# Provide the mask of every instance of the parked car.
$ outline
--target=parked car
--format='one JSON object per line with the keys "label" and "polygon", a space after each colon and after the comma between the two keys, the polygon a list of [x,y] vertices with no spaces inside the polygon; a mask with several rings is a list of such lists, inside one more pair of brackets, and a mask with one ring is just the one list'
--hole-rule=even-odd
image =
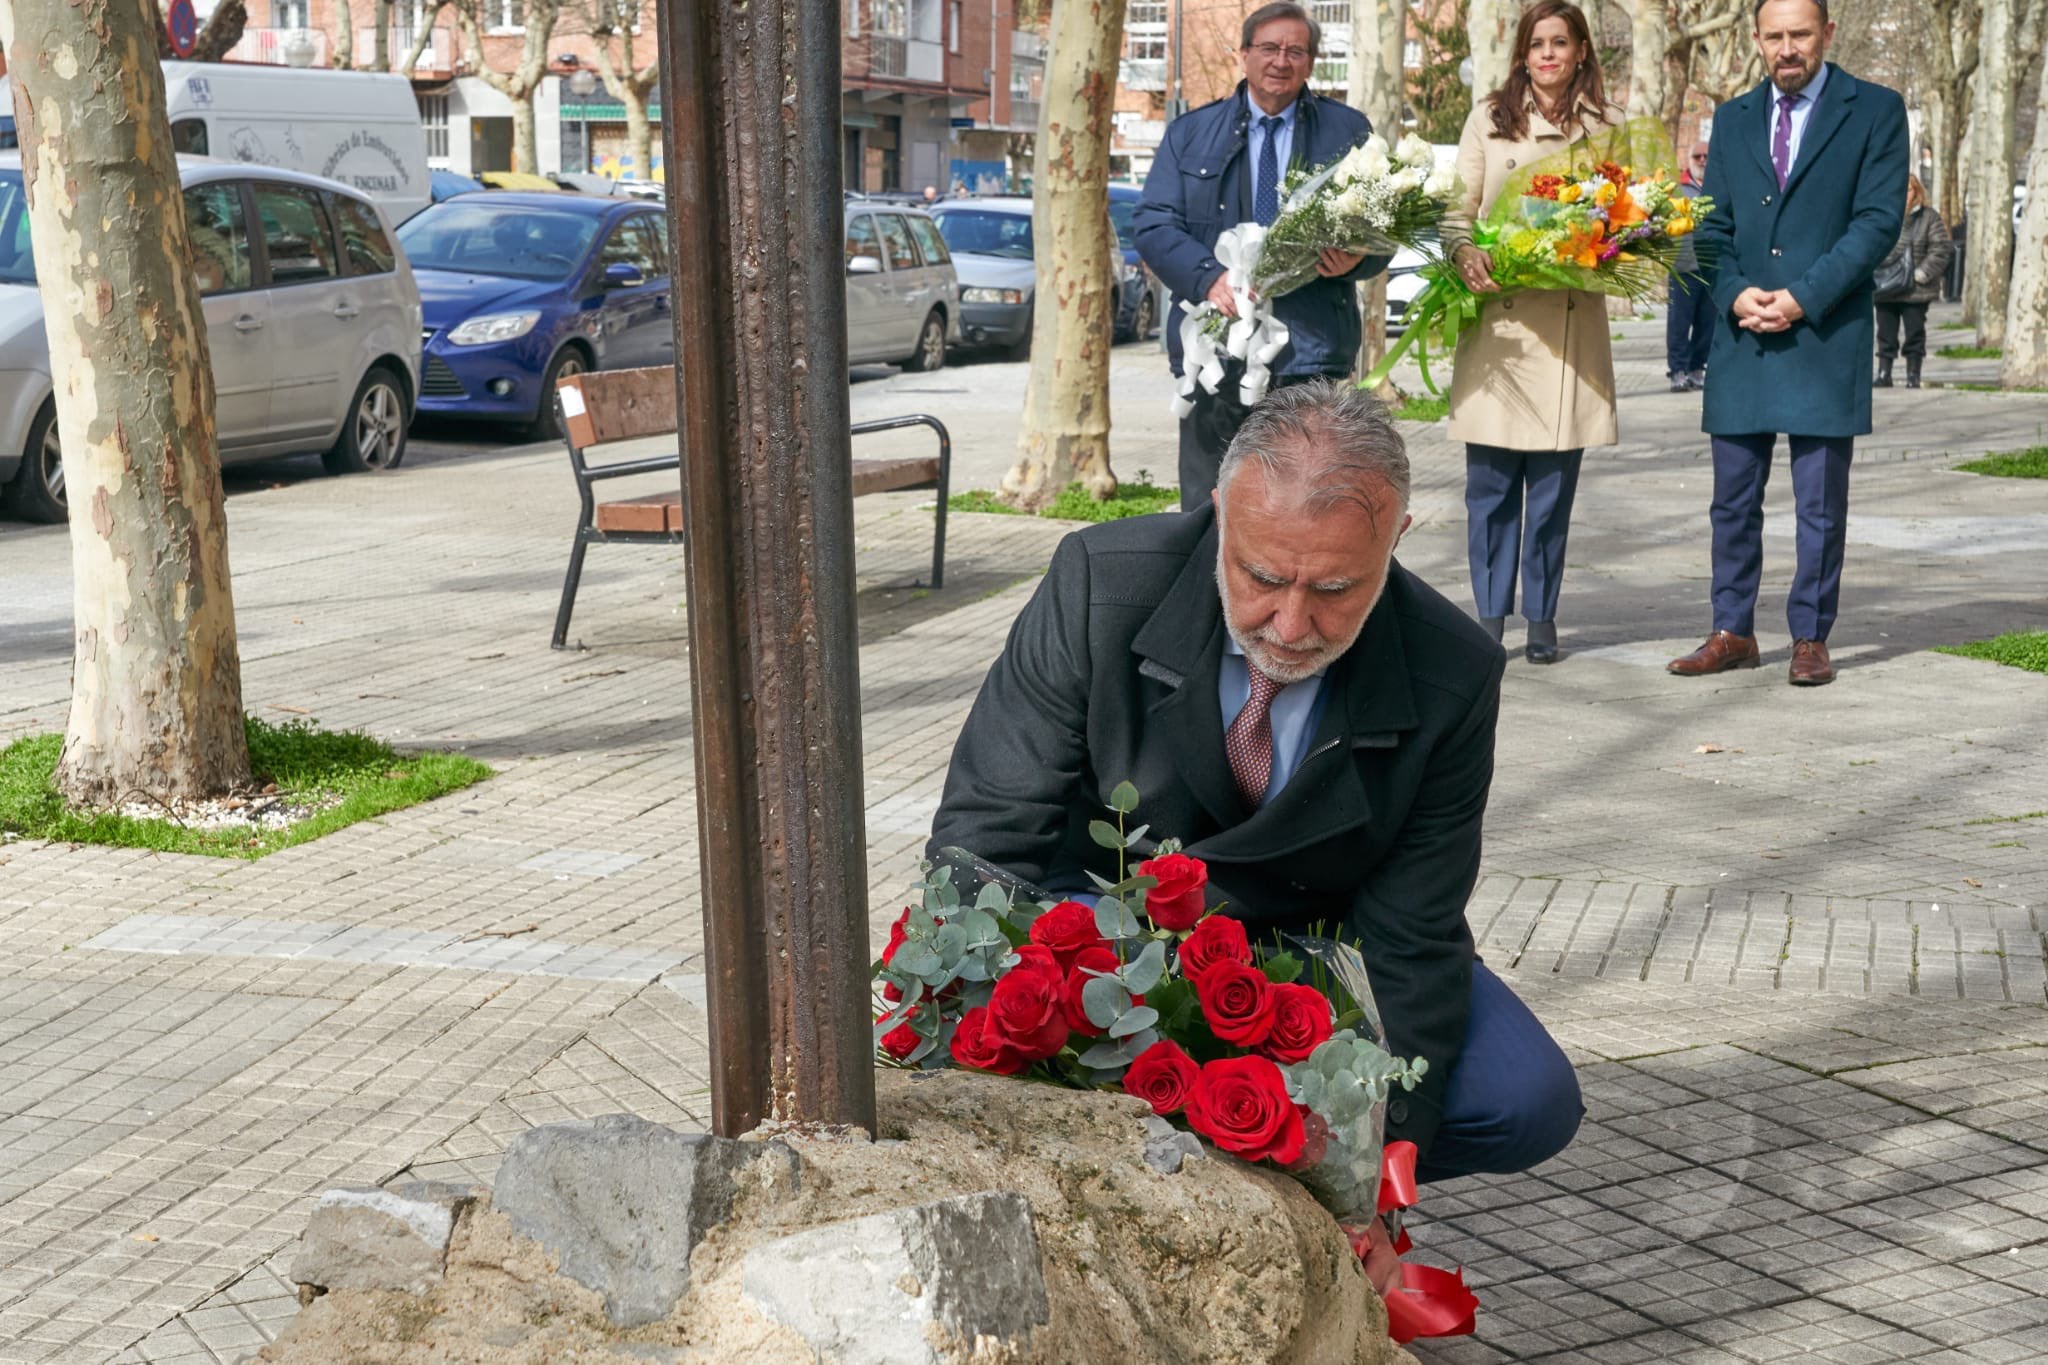
{"label": "parked car", "polygon": [[1386,308],[1386,324],[1389,332],[1398,334],[1404,330],[1406,309],[1421,292],[1426,282],[1420,272],[1428,260],[1420,252],[1404,247],[1397,251],[1387,269]]}
{"label": "parked car", "polygon": [[476,177],[486,188],[499,190],[538,193],[559,192],[562,187],[546,176],[512,171],[487,171],[478,173]]}
{"label": "parked car", "polygon": [[[954,256],[961,284],[961,336],[966,345],[999,347],[1011,360],[1029,356],[1035,278],[1031,199],[1023,197],[994,197],[946,201],[930,211]],[[1119,278],[1112,282],[1114,316],[1123,317],[1123,300],[1143,288],[1143,270],[1118,257]],[[1114,232],[1111,224],[1105,223],[1104,232]]]}
{"label": "parked car", "polygon": [[464,194],[482,191],[489,188],[474,178],[451,171],[437,169],[430,172],[430,186],[431,202],[438,203]]}
{"label": "parked car", "polygon": [[[180,157],[181,183],[216,390],[216,429],[222,464],[318,450],[332,473],[394,468],[401,462],[418,387],[420,296],[413,276],[378,205],[344,184],[290,171]],[[43,309],[31,253],[20,154],[0,152],[0,484],[13,511],[32,520],[62,521],[67,512]]]}
{"label": "parked car", "polygon": [[1134,268],[1138,271],[1143,288],[1120,290],[1116,329],[1116,340],[1147,339],[1156,333],[1158,322],[1164,311],[1164,286],[1143,263],[1136,245],[1133,227],[1134,215],[1143,195],[1142,187],[1130,185],[1110,185],[1108,189],[1110,215],[1127,270]]}
{"label": "parked car", "polygon": [[530,425],[537,439],[561,435],[554,391],[561,376],[592,370],[672,364],[675,358],[666,218],[658,207],[640,201],[573,194],[485,191],[434,205],[400,227],[398,237],[415,270],[424,307],[424,362],[419,409],[422,413]]}
{"label": "parked car", "polygon": [[960,289],[951,255],[931,215],[909,205],[860,199],[847,202],[845,209],[845,246],[849,364],[891,363],[915,371],[937,370],[944,365],[947,346],[959,339]]}

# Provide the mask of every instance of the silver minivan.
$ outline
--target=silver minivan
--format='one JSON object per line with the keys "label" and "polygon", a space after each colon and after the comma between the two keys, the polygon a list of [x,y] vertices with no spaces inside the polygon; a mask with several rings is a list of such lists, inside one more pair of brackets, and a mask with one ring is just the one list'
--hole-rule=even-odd
{"label": "silver minivan", "polygon": [[944,365],[947,345],[959,341],[959,287],[951,256],[932,218],[919,207],[879,201],[849,200],[845,210],[845,244],[849,365],[888,363],[916,371],[938,370]]}
{"label": "silver minivan", "polygon": [[[414,278],[385,218],[366,196],[341,183],[287,170],[179,157],[184,203],[214,376],[219,449],[222,463],[317,451],[333,474],[392,468],[401,462],[418,386],[422,308]],[[39,521],[63,521],[66,505],[41,300],[35,277],[19,152],[0,153],[0,487],[15,514]]]}

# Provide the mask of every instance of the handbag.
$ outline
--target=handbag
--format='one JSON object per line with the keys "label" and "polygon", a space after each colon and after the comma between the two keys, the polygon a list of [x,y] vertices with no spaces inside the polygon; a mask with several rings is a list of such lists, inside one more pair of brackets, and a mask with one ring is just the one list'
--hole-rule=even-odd
{"label": "handbag", "polygon": [[1914,253],[1909,242],[1897,255],[1880,264],[1874,275],[1875,298],[1879,301],[1898,301],[1909,295],[1914,286]]}

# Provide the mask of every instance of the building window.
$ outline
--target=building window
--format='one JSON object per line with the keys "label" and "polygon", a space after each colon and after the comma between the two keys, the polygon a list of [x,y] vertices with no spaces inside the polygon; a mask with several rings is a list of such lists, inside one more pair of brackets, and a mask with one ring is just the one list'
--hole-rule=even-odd
{"label": "building window", "polygon": [[495,32],[524,32],[524,0],[486,0],[485,11],[490,29]]}
{"label": "building window", "polygon": [[1403,61],[1405,67],[1419,69],[1422,64],[1422,43],[1416,39],[1408,39],[1404,44]]}
{"label": "building window", "polygon": [[1165,61],[1168,51],[1168,6],[1165,0],[1128,0],[1126,8],[1126,58],[1132,61]]}
{"label": "building window", "polygon": [[449,155],[449,128],[448,97],[444,95],[423,95],[419,99],[421,121],[426,140],[427,154],[430,166],[444,169]]}
{"label": "building window", "polygon": [[948,48],[951,53],[957,55],[961,52],[960,41],[961,9],[960,0],[951,0],[948,9]]}
{"label": "building window", "polygon": [[294,30],[310,28],[309,0],[271,0],[272,27],[283,30]]}

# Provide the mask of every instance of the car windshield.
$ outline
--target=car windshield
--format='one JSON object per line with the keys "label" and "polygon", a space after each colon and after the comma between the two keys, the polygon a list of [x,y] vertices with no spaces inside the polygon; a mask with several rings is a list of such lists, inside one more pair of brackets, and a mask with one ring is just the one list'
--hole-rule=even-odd
{"label": "car windshield", "polygon": [[1033,258],[1031,218],[1027,215],[968,210],[952,210],[938,216],[940,231],[950,251],[1029,260]]}
{"label": "car windshield", "polygon": [[36,278],[30,246],[30,227],[22,174],[18,171],[0,171],[0,283],[34,285]]}
{"label": "car windshield", "polygon": [[1135,245],[1133,221],[1138,202],[1129,200],[1111,200],[1109,210],[1120,247],[1131,250]]}
{"label": "car windshield", "polygon": [[563,281],[581,266],[600,223],[595,216],[508,205],[471,203],[466,196],[424,209],[400,227],[397,235],[413,267],[543,281]]}

